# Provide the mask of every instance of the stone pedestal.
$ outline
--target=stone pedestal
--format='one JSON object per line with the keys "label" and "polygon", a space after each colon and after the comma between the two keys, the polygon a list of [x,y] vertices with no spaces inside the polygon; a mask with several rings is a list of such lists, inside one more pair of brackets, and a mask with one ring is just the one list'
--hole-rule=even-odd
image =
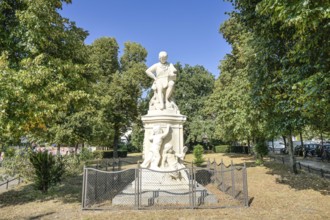
{"label": "stone pedestal", "polygon": [[156,126],[160,126],[163,131],[166,127],[169,124],[171,129],[169,135],[166,136],[161,147],[160,151],[160,155],[163,155],[164,144],[169,143],[173,145],[173,149],[176,153],[181,154],[183,150],[184,145],[183,134],[183,125],[186,120],[186,116],[180,114],[179,110],[149,110],[148,114],[142,117],[142,121],[144,125],[145,132],[144,136],[143,149],[143,159],[149,151],[152,144],[150,140],[153,135],[153,128]]}

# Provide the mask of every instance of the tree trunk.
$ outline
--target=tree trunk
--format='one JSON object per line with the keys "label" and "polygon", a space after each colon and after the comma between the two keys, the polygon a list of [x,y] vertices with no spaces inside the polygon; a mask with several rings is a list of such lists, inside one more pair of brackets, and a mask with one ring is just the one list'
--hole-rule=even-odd
{"label": "tree trunk", "polygon": [[114,130],[114,134],[113,149],[113,156],[114,158],[118,158],[118,146],[120,135],[119,126],[115,125]]}
{"label": "tree trunk", "polygon": [[274,139],[272,139],[272,148],[274,154],[275,152]]}
{"label": "tree trunk", "polygon": [[288,148],[290,163],[290,168],[293,173],[295,174],[299,173],[297,171],[296,163],[296,159],[294,155],[293,147],[292,136],[291,131],[289,136],[288,134]]}
{"label": "tree trunk", "polygon": [[58,144],[57,147],[57,156],[60,156],[61,155],[60,150],[60,144]]}
{"label": "tree trunk", "polygon": [[[301,148],[302,150],[304,152],[304,148],[305,150],[304,146],[302,134],[301,130],[299,133],[300,135]],[[305,154],[303,152],[303,155]],[[299,151],[298,154],[299,156]]]}
{"label": "tree trunk", "polygon": [[75,146],[75,153],[73,154],[77,155],[77,152],[79,144],[77,143]]}
{"label": "tree trunk", "polygon": [[251,147],[250,138],[248,136],[248,152],[250,155],[251,151]]}
{"label": "tree trunk", "polygon": [[324,145],[323,140],[323,134],[321,130],[321,145],[323,149],[323,143]]}
{"label": "tree trunk", "polygon": [[284,144],[285,147],[284,147],[286,151],[287,153],[288,151],[286,140],[286,137],[284,136],[282,136]]}

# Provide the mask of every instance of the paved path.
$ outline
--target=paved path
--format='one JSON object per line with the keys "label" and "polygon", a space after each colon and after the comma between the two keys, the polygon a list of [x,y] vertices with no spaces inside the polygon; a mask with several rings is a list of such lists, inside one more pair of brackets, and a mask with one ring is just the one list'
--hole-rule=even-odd
{"label": "paved path", "polygon": [[330,173],[330,163],[326,161],[323,162],[315,158],[311,159],[307,158],[303,159],[304,158],[297,158],[297,162],[298,161],[302,164],[308,166],[317,168],[322,169]]}
{"label": "paved path", "polygon": [[[323,169],[325,171],[330,173],[330,163],[327,161],[321,161],[320,158],[315,158],[317,157],[310,158],[308,157],[304,159],[303,157],[296,157],[296,161],[301,163],[302,165],[309,166],[313,168]],[[270,154],[270,156],[281,158],[285,158],[286,164],[289,160],[289,155],[277,154]]]}

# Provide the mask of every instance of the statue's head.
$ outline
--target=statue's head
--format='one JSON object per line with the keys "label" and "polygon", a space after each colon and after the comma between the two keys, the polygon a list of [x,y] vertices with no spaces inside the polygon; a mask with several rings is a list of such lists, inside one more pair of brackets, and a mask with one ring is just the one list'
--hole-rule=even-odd
{"label": "statue's head", "polygon": [[161,127],[157,125],[158,126],[154,126],[153,129],[153,133],[156,134],[161,134],[162,132],[162,131]]}
{"label": "statue's head", "polygon": [[159,54],[159,59],[162,64],[166,63],[167,62],[167,58],[168,58],[167,52],[163,51],[162,50]]}

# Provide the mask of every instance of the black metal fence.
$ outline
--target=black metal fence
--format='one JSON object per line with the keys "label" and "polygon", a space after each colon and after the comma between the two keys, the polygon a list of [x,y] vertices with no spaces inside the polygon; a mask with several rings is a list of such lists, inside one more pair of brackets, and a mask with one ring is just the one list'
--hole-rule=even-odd
{"label": "black metal fence", "polygon": [[[303,170],[309,173],[312,173],[321,176],[321,177],[330,179],[330,171],[320,168],[316,168],[316,167],[304,164],[298,161],[296,163],[297,167],[299,170]],[[289,164],[289,158],[285,157],[277,156],[269,156],[269,158],[274,160],[275,161],[280,162],[283,164]]]}
{"label": "black metal fence", "polygon": [[14,178],[10,180],[8,178],[5,182],[1,183],[0,184],[0,190],[2,186],[5,186],[5,189],[8,189],[11,182],[16,181],[17,181],[17,185],[19,185],[22,181],[21,177],[20,176],[15,178]]}
{"label": "black metal fence", "polygon": [[158,171],[141,168],[135,168],[123,170],[111,171],[101,170],[89,167],[84,167],[82,197],[82,209],[162,209],[195,208],[216,208],[227,207],[248,206],[248,200],[247,175],[245,166],[238,167],[233,164],[227,166],[222,162],[218,164],[213,160],[212,164],[209,160],[206,168],[196,167],[192,165],[186,167],[178,170],[168,171]]}

